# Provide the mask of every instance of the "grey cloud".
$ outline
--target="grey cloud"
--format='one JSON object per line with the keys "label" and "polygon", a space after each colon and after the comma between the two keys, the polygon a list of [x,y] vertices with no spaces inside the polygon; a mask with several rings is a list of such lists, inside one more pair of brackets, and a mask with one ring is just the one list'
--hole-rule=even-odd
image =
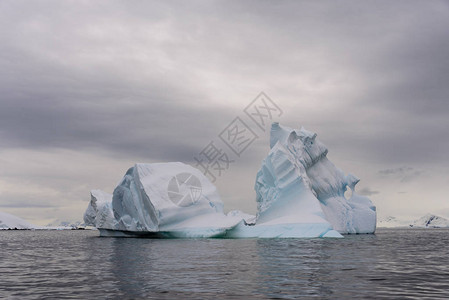
{"label": "grey cloud", "polygon": [[[211,135],[232,117],[233,112],[218,112],[216,104],[209,101],[210,94],[204,90],[197,72],[219,73],[226,80],[238,75],[265,85],[274,79],[300,75],[328,79],[342,72],[348,74],[347,80],[362,81],[365,95],[336,100],[353,105],[349,110],[346,104],[320,116],[311,115],[323,132],[336,130],[334,124],[348,110],[359,115],[366,127],[383,129],[355,137],[352,133],[362,130],[341,125],[337,128],[349,130],[343,142],[354,145],[358,152],[391,162],[412,160],[425,162],[442,159],[449,146],[448,118],[433,118],[431,122],[420,121],[422,113],[446,116],[449,110],[446,99],[449,92],[443,81],[449,75],[446,55],[449,41],[447,29],[447,5],[436,1],[432,6],[418,1],[407,3],[377,2],[374,6],[347,1],[344,6],[327,3],[299,3],[287,1],[274,5],[270,2],[244,2],[197,3],[190,5],[150,2],[137,7],[111,3],[103,14],[95,5],[87,4],[77,7],[75,13],[82,15],[82,23],[64,10],[65,3],[48,2],[46,9],[54,12],[54,17],[39,17],[34,12],[45,9],[42,5],[30,6],[24,3],[5,5],[3,36],[9,41],[3,44],[1,128],[3,145],[30,147],[100,147],[128,155],[158,159],[186,159],[198,143],[198,136]],[[361,109],[372,106],[386,110],[382,118],[371,118],[369,110]],[[434,145],[433,155],[422,155],[428,144]],[[199,100],[212,105],[204,108],[189,104]],[[170,154],[174,139],[179,146]],[[204,14],[214,16],[213,20],[201,18]],[[98,15],[110,22],[98,22]],[[164,138],[154,131],[167,133]],[[342,140],[338,133],[332,136]]]}
{"label": "grey cloud", "polygon": [[421,170],[417,170],[412,167],[399,167],[397,168],[380,170],[379,173],[380,174],[384,176],[391,176],[399,178],[401,182],[409,182],[415,179],[420,176],[425,172]]}
{"label": "grey cloud", "polygon": [[413,171],[413,168],[411,167],[398,167],[400,168],[388,169],[380,170],[379,173],[383,175],[390,175],[399,174],[404,175],[402,174],[408,173]]}
{"label": "grey cloud", "polygon": [[378,191],[370,189],[372,188],[366,187],[364,188],[363,188],[359,191],[357,192],[362,195],[369,196],[375,195],[381,193]]}
{"label": "grey cloud", "polygon": [[36,202],[36,198],[31,196],[17,195],[11,192],[2,195],[0,198],[0,208],[47,208],[54,207],[56,203],[54,203],[40,199]]}
{"label": "grey cloud", "polygon": [[[263,89],[286,112],[280,121],[292,127],[302,125],[315,132],[329,148],[331,157],[334,153],[357,161],[396,166],[414,166],[409,170],[387,169],[377,174],[408,182],[421,177],[422,171],[435,166],[448,169],[447,154],[449,150],[449,90],[446,82],[449,75],[449,4],[445,1],[377,1],[373,3],[355,1],[283,2],[261,1],[180,1],[98,4],[94,2],[77,3],[54,1],[1,1],[0,7],[0,149],[32,149],[44,152],[48,149],[63,148],[138,161],[160,161],[177,160],[187,162],[223,129]],[[269,149],[265,135],[253,145],[237,163],[246,166],[245,170],[256,170]],[[226,195],[232,199],[242,195]]]}
{"label": "grey cloud", "polygon": [[[150,159],[161,159],[184,160],[198,150],[196,145],[207,136],[214,136],[232,117],[232,111],[218,111],[211,107],[195,108],[191,106],[189,98],[176,101],[168,101],[152,98],[150,93],[147,99],[134,97],[130,103],[121,100],[120,95],[105,95],[89,103],[85,98],[74,93],[68,93],[62,92],[63,97],[73,97],[75,102],[64,103],[64,99],[55,99],[56,95],[49,95],[46,100],[42,94],[42,100],[12,98],[3,101],[0,113],[0,137],[2,141],[2,148],[13,147],[21,147],[46,148],[57,147],[73,149],[94,148],[101,148],[124,155],[133,156]],[[131,103],[137,100],[141,102]]]}
{"label": "grey cloud", "polygon": [[412,181],[421,176],[424,172],[425,171],[417,170],[413,172],[412,173],[407,175],[402,178],[401,177],[401,182],[408,182]]}

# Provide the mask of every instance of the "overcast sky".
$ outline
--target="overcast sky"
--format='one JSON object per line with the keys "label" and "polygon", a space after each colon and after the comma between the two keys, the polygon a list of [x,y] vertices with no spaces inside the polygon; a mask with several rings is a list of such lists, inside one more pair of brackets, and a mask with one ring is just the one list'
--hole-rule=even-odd
{"label": "overcast sky", "polygon": [[[96,188],[111,192],[128,168],[137,162],[180,161],[193,164],[193,157],[211,141],[218,141],[218,134],[236,117],[246,118],[243,109],[263,90],[284,112],[277,120],[290,127],[304,127],[318,133],[318,137],[329,149],[328,158],[346,173],[350,172],[362,179],[356,190],[371,197],[377,207],[379,218],[390,215],[412,219],[432,212],[449,218],[449,1],[9,1],[0,1],[0,211],[11,213],[38,224],[45,224],[55,220],[80,220],[90,198],[89,191]],[[237,209],[255,213],[254,179],[262,160],[269,150],[267,133],[258,129],[258,138],[216,182],[226,210]]]}

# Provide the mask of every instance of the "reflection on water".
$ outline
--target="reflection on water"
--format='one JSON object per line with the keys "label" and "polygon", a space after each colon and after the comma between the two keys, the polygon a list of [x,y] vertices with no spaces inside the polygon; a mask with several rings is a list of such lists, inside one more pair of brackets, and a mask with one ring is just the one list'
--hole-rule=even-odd
{"label": "reflection on water", "polygon": [[428,297],[432,299],[449,297],[449,268],[447,264],[448,254],[449,230],[385,229],[374,235],[357,235],[347,236],[343,239],[256,239],[236,240],[220,239],[174,240],[122,238],[99,238],[96,231],[0,231],[0,298],[35,299],[49,298],[144,299],[198,298],[207,299],[217,298],[226,299],[252,298],[256,299],[281,298],[289,299],[318,297],[327,299],[344,298],[387,298]]}
{"label": "reflection on water", "polygon": [[256,287],[256,283],[252,282],[256,277],[258,255],[254,250],[257,246],[257,240],[247,240],[239,245],[236,240],[202,239],[189,240],[113,239],[113,253],[109,260],[114,263],[112,267],[112,272],[116,277],[120,291],[129,297],[144,297],[155,294],[173,294],[196,297],[205,297],[209,295],[246,295],[251,292],[250,287]]}

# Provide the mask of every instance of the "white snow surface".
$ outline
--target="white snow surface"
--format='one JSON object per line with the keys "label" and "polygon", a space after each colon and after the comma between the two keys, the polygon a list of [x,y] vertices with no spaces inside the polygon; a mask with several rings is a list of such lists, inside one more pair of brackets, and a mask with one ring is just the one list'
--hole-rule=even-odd
{"label": "white snow surface", "polygon": [[[270,151],[256,177],[255,191],[257,196],[258,214],[254,216],[238,211],[234,211],[224,214],[222,202],[214,185],[197,169],[179,162],[147,164],[137,164],[129,169],[114,191],[113,195],[97,190],[91,191],[91,200],[84,216],[85,224],[97,227],[103,236],[139,236],[143,235],[167,237],[215,237],[242,238],[261,237],[265,238],[284,237],[342,237],[339,233],[374,233],[376,226],[376,210],[369,198],[356,194],[355,187],[359,179],[352,175],[346,175],[327,159],[327,148],[316,139],[316,135],[304,129],[296,130],[273,123],[271,131]],[[347,188],[352,190],[351,198],[345,199],[344,194]]]}
{"label": "white snow surface", "polygon": [[38,227],[16,216],[7,213],[1,212],[0,213],[0,229],[16,229],[14,228],[21,229],[32,229]]}

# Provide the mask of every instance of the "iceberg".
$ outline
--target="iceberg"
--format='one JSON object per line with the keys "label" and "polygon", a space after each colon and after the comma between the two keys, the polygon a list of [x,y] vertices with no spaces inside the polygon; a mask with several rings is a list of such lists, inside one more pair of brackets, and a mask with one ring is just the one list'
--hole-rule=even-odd
{"label": "iceberg", "polygon": [[235,226],[249,216],[240,212],[233,211],[227,215],[223,213],[223,204],[214,185],[197,169],[179,162],[172,162],[168,163],[137,164],[129,169],[114,191],[113,195],[97,190],[91,191],[91,200],[84,216],[85,224],[99,228],[101,236],[137,236],[185,238],[208,237],[217,237],[224,236],[227,230]]}
{"label": "iceberg", "polygon": [[[98,190],[91,191],[91,200],[84,215],[85,224],[99,228],[101,236],[130,236],[176,238],[286,238],[329,237],[338,238],[347,233],[374,233],[376,226],[376,209],[369,199],[356,193],[355,186],[359,180],[353,175],[345,175],[326,158],[327,148],[316,139],[316,135],[304,129],[296,130],[273,123],[271,130],[270,151],[257,174],[255,184],[257,207],[257,216],[238,211],[224,212],[224,206],[215,187],[202,172],[191,166],[178,162],[143,164],[137,164],[129,169],[114,191],[112,195]],[[346,189],[352,190],[352,196],[347,200],[344,195]]]}
{"label": "iceberg", "polygon": [[327,221],[319,203],[308,186],[307,177],[301,175],[301,168],[296,162],[294,155],[287,150],[282,144],[276,143],[271,150],[267,158],[263,161],[261,169],[257,174],[255,187],[258,212],[253,226],[244,226],[241,224],[229,232],[228,236],[235,237],[266,237],[270,238],[277,237],[293,238],[298,237],[341,237],[341,235],[333,229],[332,225]]}
{"label": "iceberg", "polygon": [[100,190],[91,190],[91,200],[84,214],[83,220],[84,218],[85,225],[99,228],[112,229],[114,228],[113,224],[115,223],[112,207],[112,195],[107,193]]}
{"label": "iceberg", "polygon": [[[326,220],[331,223],[334,229],[341,233],[347,234],[354,233],[374,233],[376,229],[376,209],[370,199],[356,193],[355,188],[360,179],[351,174],[346,175],[331,162],[327,159],[328,149],[316,138],[317,134],[302,128],[298,130],[283,126],[278,123],[272,123],[270,138],[270,155],[286,157],[282,165],[274,165],[280,170],[278,175],[274,177],[265,170],[270,162],[265,162],[257,175],[256,186],[258,201],[262,207],[269,205],[273,200],[272,194],[283,188],[285,184],[295,180],[302,182],[303,188],[307,188],[315,197],[320,205]],[[349,199],[344,198],[347,189],[353,193]]]}

